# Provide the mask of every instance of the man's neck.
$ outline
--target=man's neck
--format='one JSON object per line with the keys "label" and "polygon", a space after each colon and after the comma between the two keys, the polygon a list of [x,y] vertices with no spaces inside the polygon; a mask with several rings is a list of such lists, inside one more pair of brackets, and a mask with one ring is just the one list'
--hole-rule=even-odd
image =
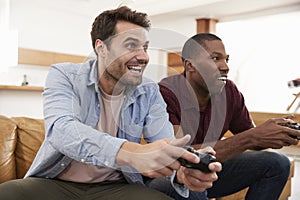
{"label": "man's neck", "polygon": [[122,84],[118,83],[118,81],[113,78],[106,73],[106,71],[104,71],[99,77],[98,86],[101,87],[102,91],[103,91],[109,95],[119,95],[123,90],[124,92],[125,86]]}
{"label": "man's neck", "polygon": [[205,109],[207,106],[210,100],[210,96],[209,92],[208,92],[202,88],[201,88],[189,81],[191,85],[192,88],[189,89],[194,90],[190,92],[195,92],[197,99],[200,111],[206,110]]}
{"label": "man's neck", "polygon": [[205,96],[201,95],[197,93],[197,98],[199,106],[200,111],[206,110],[205,109],[207,106],[210,100],[210,95],[208,94]]}

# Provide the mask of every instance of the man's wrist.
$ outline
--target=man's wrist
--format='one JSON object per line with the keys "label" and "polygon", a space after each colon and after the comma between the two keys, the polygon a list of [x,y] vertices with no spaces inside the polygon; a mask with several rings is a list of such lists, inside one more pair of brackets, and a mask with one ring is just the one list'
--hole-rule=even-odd
{"label": "man's wrist", "polygon": [[132,142],[125,141],[120,148],[118,153],[117,154],[116,159],[116,163],[119,165],[130,165],[132,158],[133,153],[136,152],[137,148],[139,148],[140,144]]}

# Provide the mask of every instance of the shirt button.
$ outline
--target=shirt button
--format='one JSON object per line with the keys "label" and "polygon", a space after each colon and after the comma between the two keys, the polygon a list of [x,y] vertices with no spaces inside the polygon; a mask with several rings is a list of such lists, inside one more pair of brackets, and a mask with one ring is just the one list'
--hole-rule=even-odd
{"label": "shirt button", "polygon": [[84,159],[79,160],[82,162],[83,162],[86,160]]}
{"label": "shirt button", "polygon": [[106,161],[103,163],[107,166],[110,164],[108,163],[110,162]]}
{"label": "shirt button", "polygon": [[66,165],[63,163],[61,163],[60,166],[63,167]]}

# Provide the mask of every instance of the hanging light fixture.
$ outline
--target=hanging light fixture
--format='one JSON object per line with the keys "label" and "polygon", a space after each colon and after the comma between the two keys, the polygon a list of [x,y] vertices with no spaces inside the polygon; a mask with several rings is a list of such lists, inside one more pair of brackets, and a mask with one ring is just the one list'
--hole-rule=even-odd
{"label": "hanging light fixture", "polygon": [[18,63],[18,33],[19,32],[10,30],[9,23],[10,8],[9,3],[10,0],[0,0],[0,52],[0,58],[1,56],[0,63],[0,72],[7,71],[8,67],[12,66],[16,66]]}

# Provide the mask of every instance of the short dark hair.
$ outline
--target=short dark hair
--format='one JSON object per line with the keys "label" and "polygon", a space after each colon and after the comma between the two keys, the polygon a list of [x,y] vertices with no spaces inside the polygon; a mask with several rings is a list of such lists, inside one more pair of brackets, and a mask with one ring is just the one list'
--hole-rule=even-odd
{"label": "short dark hair", "polygon": [[219,37],[213,34],[209,33],[199,33],[188,39],[185,43],[182,50],[182,62],[184,62],[186,58],[192,58],[196,50],[202,47],[202,48],[206,49],[207,47],[205,43],[205,41],[210,41],[217,40],[222,41]]}
{"label": "short dark hair", "polygon": [[94,50],[95,48],[95,42],[98,38],[99,39],[105,42],[109,47],[109,38],[115,34],[115,27],[117,23],[117,21],[125,21],[138,25],[147,29],[148,31],[150,28],[150,21],[148,18],[147,14],[139,12],[134,11],[127,7],[128,6],[123,6],[116,9],[111,10],[107,10],[98,15],[95,19],[92,26],[91,35],[92,43]]}

